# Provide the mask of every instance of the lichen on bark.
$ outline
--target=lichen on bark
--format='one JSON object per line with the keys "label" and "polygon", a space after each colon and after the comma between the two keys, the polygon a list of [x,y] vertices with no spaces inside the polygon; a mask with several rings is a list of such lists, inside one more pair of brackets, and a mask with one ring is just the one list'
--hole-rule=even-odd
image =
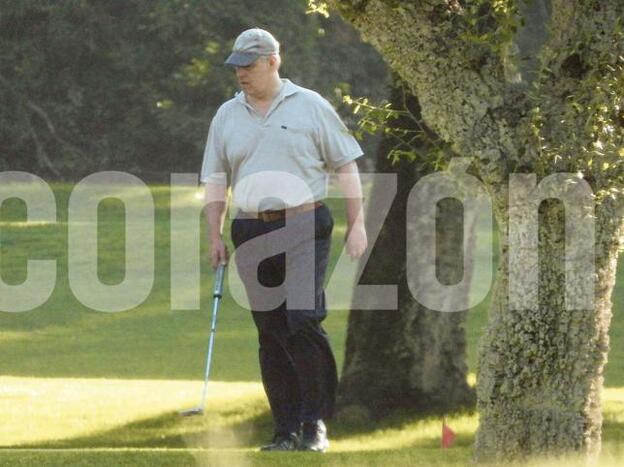
{"label": "lichen on bark", "polygon": [[[624,147],[624,43],[621,27],[624,3],[587,0],[561,0],[524,2],[476,0],[472,1],[434,0],[420,2],[370,0],[363,2],[330,1],[380,52],[420,99],[424,121],[461,155],[474,158],[479,174],[491,193],[500,234],[500,265],[492,300],[488,328],[481,342],[477,393],[480,421],[474,453],[478,460],[516,458],[532,454],[572,451],[591,453],[600,449],[600,391],[608,347],[608,332],[618,246],[622,244]],[[558,202],[544,201],[540,207],[539,244],[539,305],[537,310],[512,309],[508,302],[508,177],[513,172],[536,173],[538,181],[553,173],[578,173],[591,187],[595,196],[595,301],[592,309],[567,309],[562,294],[564,280],[565,212]],[[546,33],[538,41],[525,41],[527,32],[518,20],[523,15],[533,14],[531,27]],[[518,62],[517,51],[529,54],[530,61]]]}

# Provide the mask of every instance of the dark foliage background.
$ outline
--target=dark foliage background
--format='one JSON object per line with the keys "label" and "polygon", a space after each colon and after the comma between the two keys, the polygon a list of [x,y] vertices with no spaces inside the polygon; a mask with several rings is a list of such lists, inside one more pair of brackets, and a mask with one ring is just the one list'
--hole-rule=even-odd
{"label": "dark foliage background", "polygon": [[[198,172],[209,122],[217,107],[237,91],[232,71],[222,64],[237,34],[249,27],[257,26],[271,30],[283,45],[283,75],[299,84],[316,89],[340,107],[340,93],[384,97],[387,79],[386,67],[378,54],[361,42],[357,34],[339,19],[305,14],[307,0],[232,0],[228,2],[213,0],[68,0],[64,1],[4,0],[0,3],[0,170],[25,170],[43,176],[61,179],[74,179],[99,170],[122,170],[135,173],[147,180],[168,180],[169,172]],[[362,142],[368,155],[374,153],[374,140]]]}

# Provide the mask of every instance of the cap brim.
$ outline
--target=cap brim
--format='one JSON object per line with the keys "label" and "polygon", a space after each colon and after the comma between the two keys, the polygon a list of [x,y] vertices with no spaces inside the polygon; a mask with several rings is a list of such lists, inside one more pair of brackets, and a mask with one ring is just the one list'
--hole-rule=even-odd
{"label": "cap brim", "polygon": [[251,64],[256,61],[259,57],[259,55],[255,53],[233,52],[227,59],[225,62],[226,65],[237,66],[247,66]]}

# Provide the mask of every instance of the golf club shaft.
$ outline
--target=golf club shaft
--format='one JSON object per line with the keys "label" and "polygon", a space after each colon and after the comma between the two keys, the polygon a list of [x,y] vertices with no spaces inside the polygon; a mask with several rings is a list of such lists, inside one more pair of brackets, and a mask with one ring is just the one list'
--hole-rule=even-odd
{"label": "golf club shaft", "polygon": [[209,339],[204,382],[200,406],[202,411],[204,410],[206,401],[207,391],[213,351],[216,328],[217,316],[222,295],[225,266],[226,265],[222,264],[218,266],[216,273],[215,284],[213,295],[213,304],[210,335]]}
{"label": "golf club shaft", "polygon": [[206,398],[207,394],[207,389],[211,365],[214,342],[216,327],[216,322],[218,310],[220,299],[219,297],[215,297],[213,304],[212,318],[211,323],[211,328],[208,347],[205,375],[203,390],[202,392],[201,405],[203,411],[205,407]]}

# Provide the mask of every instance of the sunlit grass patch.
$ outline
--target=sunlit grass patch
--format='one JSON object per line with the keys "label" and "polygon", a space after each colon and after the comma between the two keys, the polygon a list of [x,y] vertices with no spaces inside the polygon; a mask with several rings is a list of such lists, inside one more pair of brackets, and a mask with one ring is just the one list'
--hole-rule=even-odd
{"label": "sunlit grass patch", "polygon": [[[257,452],[257,447],[270,438],[271,424],[260,383],[210,382],[206,414],[195,417],[180,417],[177,411],[197,405],[202,381],[183,381],[58,378],[21,378],[0,376],[0,415],[4,422],[0,427],[0,436],[5,446],[35,449],[24,453],[18,459],[74,459],[77,451],[94,458],[95,465],[105,465],[117,458],[125,458],[150,459],[156,449],[161,449],[165,458],[177,458],[170,449],[184,449],[191,457],[179,456],[201,465],[288,465],[303,463],[313,465],[378,465],[389,462],[395,465],[465,465],[470,459],[478,419],[475,413],[448,414],[447,421],[457,435],[455,446],[445,450],[440,447],[442,417],[432,416],[421,418],[406,414],[378,423],[372,422],[356,427],[343,424],[337,421],[329,422],[331,449],[322,459],[314,455],[299,453],[275,455]],[[619,466],[624,459],[619,441],[624,419],[624,388],[612,388],[605,391],[605,416],[604,451],[598,465]],[[569,457],[563,460],[548,460],[548,466],[559,467],[582,465],[575,457]],[[528,465],[546,465],[544,459],[539,459]],[[0,459],[13,456],[18,454],[2,452]],[[217,457],[224,461],[229,458],[229,464],[215,463]],[[53,448],[61,451],[36,451],[42,448]]]}
{"label": "sunlit grass patch", "polygon": [[[2,376],[0,380],[0,415],[3,421],[0,425],[0,442],[2,446],[14,446],[39,444],[97,435],[139,421],[173,413],[198,404],[201,392],[201,381],[189,381],[58,378],[28,378]],[[238,423],[267,408],[263,405],[261,384],[257,383],[228,383],[210,382],[207,408],[212,426],[225,426]],[[166,427],[160,427],[158,436],[170,436]],[[260,407],[252,411],[255,406]]]}

